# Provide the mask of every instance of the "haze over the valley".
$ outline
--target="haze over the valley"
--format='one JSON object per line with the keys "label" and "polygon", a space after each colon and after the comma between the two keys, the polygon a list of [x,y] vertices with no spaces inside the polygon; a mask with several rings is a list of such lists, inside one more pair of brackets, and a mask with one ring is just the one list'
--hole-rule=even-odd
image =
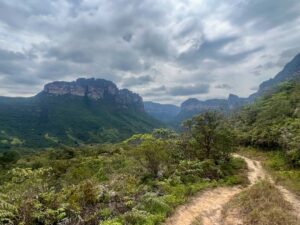
{"label": "haze over the valley", "polygon": [[230,92],[242,96],[247,96],[255,91],[261,82],[272,77],[300,51],[300,2],[296,0],[238,0],[234,1],[210,0],[189,0],[183,1],[155,0],[75,0],[42,1],[30,0],[26,1],[2,0],[0,4],[0,95],[9,96],[31,96],[42,90],[42,86],[50,81],[63,80],[70,81],[80,77],[93,77],[111,80],[121,87],[128,88],[140,94],[144,99],[158,102],[179,104],[191,96],[200,99],[217,98],[226,98]]}

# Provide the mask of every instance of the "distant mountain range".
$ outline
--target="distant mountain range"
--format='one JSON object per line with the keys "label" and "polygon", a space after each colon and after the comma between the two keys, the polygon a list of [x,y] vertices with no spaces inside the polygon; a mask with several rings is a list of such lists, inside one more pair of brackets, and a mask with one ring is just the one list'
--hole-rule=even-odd
{"label": "distant mountain range", "polygon": [[86,79],[82,78],[72,82],[57,81],[52,83],[46,84],[43,91],[33,97],[24,98],[0,97],[0,149],[9,148],[13,146],[38,147],[45,147],[65,144],[66,145],[78,145],[82,143],[95,143],[116,142],[129,137],[133,134],[147,132],[155,128],[164,126],[162,122],[170,124],[177,125],[182,121],[206,110],[220,110],[224,112],[229,112],[253,101],[267,92],[271,92],[273,87],[284,81],[295,80],[300,80],[300,53],[290,62],[272,79],[266,81],[261,84],[258,91],[247,98],[241,98],[233,94],[229,95],[228,99],[214,99],[203,101],[193,98],[191,98],[182,103],[180,107],[174,105],[149,102],[144,103],[141,97],[127,89],[119,89],[113,82],[102,79]]}
{"label": "distant mountain range", "polygon": [[145,111],[152,116],[157,119],[163,122],[169,122],[173,120],[178,114],[180,111],[180,107],[170,104],[162,104],[156,103],[149,101],[145,101],[144,103]]}
{"label": "distant mountain range", "polygon": [[0,148],[8,148],[12,146],[45,147],[62,144],[73,145],[77,145],[81,143],[94,143],[115,142],[126,138],[135,133],[147,132],[152,130],[153,128],[162,126],[161,123],[154,119],[145,112],[142,98],[138,95],[126,89],[120,90],[113,82],[101,79],[79,79],[73,82],[55,82],[45,85],[44,90],[35,96],[28,98],[22,98],[0,97]]}
{"label": "distant mountain range", "polygon": [[[211,110],[218,110],[222,111],[226,113],[237,109],[242,106],[246,104],[252,103],[256,99],[261,96],[268,92],[272,91],[273,88],[282,82],[293,80],[300,80],[300,54],[299,54],[293,58],[291,62],[290,62],[273,78],[264,82],[260,85],[259,90],[247,98],[242,98],[236,95],[230,94],[227,99],[212,99],[203,101],[193,98],[188,99],[181,104],[179,111],[177,106],[173,105],[164,105],[156,103],[145,103],[145,109],[147,113],[160,120],[164,122],[172,122],[177,124],[186,119],[191,117],[204,111]],[[171,108],[177,108],[171,114],[169,110]],[[165,120],[167,116],[168,120]]]}

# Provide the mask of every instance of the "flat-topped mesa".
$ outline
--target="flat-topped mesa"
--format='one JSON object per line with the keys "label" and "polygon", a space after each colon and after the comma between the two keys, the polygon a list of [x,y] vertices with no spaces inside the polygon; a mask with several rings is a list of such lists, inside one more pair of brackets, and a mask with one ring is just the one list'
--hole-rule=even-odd
{"label": "flat-topped mesa", "polygon": [[144,106],[142,98],[137,94],[130,91],[126,89],[119,90],[117,86],[112,82],[107,80],[101,79],[89,78],[91,79],[80,78],[75,81],[70,82],[60,81],[56,81],[45,85],[43,92],[50,95],[60,96],[65,95],[70,95],[82,97],[87,97],[94,100],[105,100],[115,104],[121,108],[130,108],[134,107],[136,109],[140,111],[144,111]]}
{"label": "flat-topped mesa", "polygon": [[71,82],[60,81],[56,81],[45,85],[44,89],[44,93],[60,96],[58,95],[70,95],[79,96],[83,97],[86,96],[95,100],[103,99],[106,95],[110,95],[114,96],[118,94],[118,90],[119,91],[117,87],[113,82],[102,79],[93,79],[95,78],[88,79],[80,78],[75,81]]}

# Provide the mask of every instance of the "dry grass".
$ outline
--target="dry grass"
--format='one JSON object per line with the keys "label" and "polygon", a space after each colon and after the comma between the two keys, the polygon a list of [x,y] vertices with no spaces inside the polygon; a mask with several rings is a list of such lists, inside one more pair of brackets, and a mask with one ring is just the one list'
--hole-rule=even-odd
{"label": "dry grass", "polygon": [[201,216],[198,217],[193,221],[191,225],[202,225],[203,224],[202,221]]}
{"label": "dry grass", "polygon": [[286,202],[281,194],[275,186],[266,181],[262,181],[245,190],[230,201],[223,210],[223,215],[225,219],[231,210],[238,210],[240,216],[242,220],[244,225],[300,225],[296,218],[292,213],[292,208],[290,204]]}

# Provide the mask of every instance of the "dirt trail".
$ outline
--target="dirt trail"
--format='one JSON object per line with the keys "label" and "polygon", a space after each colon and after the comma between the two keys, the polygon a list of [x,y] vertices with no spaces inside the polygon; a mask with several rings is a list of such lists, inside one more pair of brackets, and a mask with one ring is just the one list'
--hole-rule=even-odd
{"label": "dirt trail", "polygon": [[[191,225],[196,219],[200,217],[203,225],[221,225],[222,221],[221,212],[223,207],[233,196],[244,190],[240,187],[223,187],[210,190],[200,193],[187,204],[179,207],[171,217],[166,220],[165,225]],[[273,183],[274,183],[270,176],[266,173],[262,166],[260,162],[250,159],[246,157],[235,154],[234,157],[239,157],[245,160],[247,164],[248,168],[248,176],[251,186],[257,182],[261,179],[267,178]],[[300,216],[300,200],[292,193],[283,187],[276,185],[283,195],[287,201],[292,204],[295,210],[296,215]]]}

